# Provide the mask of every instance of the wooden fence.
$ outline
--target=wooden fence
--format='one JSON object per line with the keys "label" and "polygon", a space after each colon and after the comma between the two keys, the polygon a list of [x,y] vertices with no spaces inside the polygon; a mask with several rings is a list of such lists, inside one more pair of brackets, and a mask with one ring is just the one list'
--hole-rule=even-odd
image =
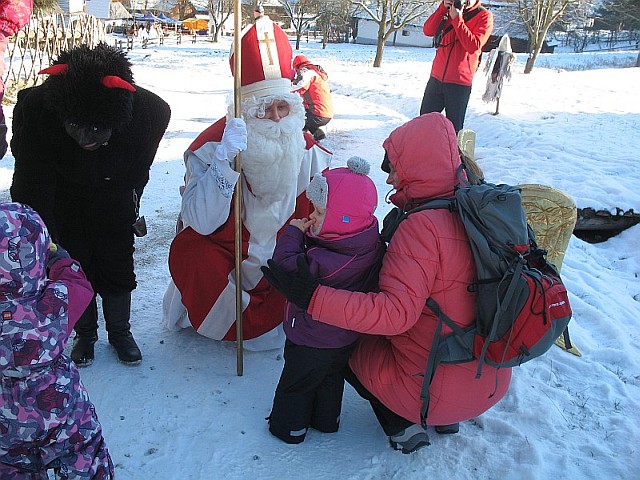
{"label": "wooden fence", "polygon": [[5,102],[15,102],[19,90],[42,83],[43,79],[37,72],[48,66],[61,52],[83,44],[93,47],[106,39],[105,27],[102,21],[93,16],[84,14],[53,14],[44,16],[34,15],[28,25],[11,38],[7,50],[7,64],[5,74],[3,79],[5,84]]}

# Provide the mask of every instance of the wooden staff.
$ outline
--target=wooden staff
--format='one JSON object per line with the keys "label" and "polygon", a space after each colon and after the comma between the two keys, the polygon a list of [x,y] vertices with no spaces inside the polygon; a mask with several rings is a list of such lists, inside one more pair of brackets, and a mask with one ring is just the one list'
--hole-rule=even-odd
{"label": "wooden staff", "polygon": [[[237,376],[243,376],[243,321],[241,269],[242,259],[242,179],[241,171],[242,167],[240,153],[235,158],[235,169],[240,175],[236,184],[234,194],[235,247],[235,269],[236,291],[236,318],[235,322],[236,326],[237,368]],[[238,119],[241,115],[241,17],[242,13],[241,6],[241,0],[235,0],[234,8],[234,116]]]}

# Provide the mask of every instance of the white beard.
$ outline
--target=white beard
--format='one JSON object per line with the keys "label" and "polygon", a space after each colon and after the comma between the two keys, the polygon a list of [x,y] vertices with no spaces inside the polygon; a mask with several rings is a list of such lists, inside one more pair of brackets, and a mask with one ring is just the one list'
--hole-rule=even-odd
{"label": "white beard", "polygon": [[305,151],[305,141],[302,132],[304,118],[300,119],[297,115],[291,114],[277,122],[251,117],[246,119],[248,134],[248,147],[242,154],[242,169],[253,194],[265,203],[269,203],[282,200],[290,190],[297,188],[298,178]]}

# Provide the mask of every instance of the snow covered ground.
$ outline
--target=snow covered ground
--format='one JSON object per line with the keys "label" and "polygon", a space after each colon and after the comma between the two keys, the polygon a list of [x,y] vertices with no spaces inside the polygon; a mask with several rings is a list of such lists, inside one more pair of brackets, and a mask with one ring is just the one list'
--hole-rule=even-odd
{"label": "snow covered ground", "polygon": [[[160,147],[142,203],[150,234],[137,240],[136,263],[139,287],[134,293],[132,328],[145,357],[138,367],[119,365],[102,329],[94,364],[81,373],[101,419],[119,480],[275,479],[286,478],[315,479],[528,479],[639,478],[640,458],[640,225],[595,246],[572,237],[562,270],[574,312],[569,331],[584,355],[579,358],[554,347],[548,354],[516,369],[509,394],[494,409],[461,425],[460,434],[448,436],[431,435],[432,445],[408,456],[392,450],[367,403],[347,386],[340,432],[331,435],[310,431],[304,443],[290,447],[270,435],[265,424],[283,362],[281,351],[244,352],[244,376],[237,376],[235,344],[217,343],[191,331],[165,332],[160,325],[162,296],[168,282],[167,255],[180,202],[178,190],[183,174],[182,153],[199,132],[223,115],[233,83],[228,64],[229,36],[216,45],[207,42],[155,45],[143,50],[138,43],[130,53],[136,82],[162,96],[172,107],[172,120]],[[489,182],[542,183],[567,191],[580,207],[640,209],[640,168],[636,165],[640,144],[640,68],[631,68],[638,52],[542,54],[532,74],[522,74],[526,57],[519,55],[511,82],[505,84],[498,116],[492,116],[496,105],[481,102],[487,77],[480,71],[476,76],[465,127],[477,131],[476,154]],[[385,175],[376,168],[383,156],[382,142],[392,130],[417,114],[435,50],[386,47],[381,68],[371,68],[376,47],[333,43],[324,51],[318,43],[302,43],[300,52],[329,72],[336,112],[323,144],[335,153],[334,166],[343,165],[351,155],[359,155],[373,163],[372,175],[379,189],[379,218],[387,214]],[[8,200],[14,159],[9,152],[0,162],[0,200]]]}

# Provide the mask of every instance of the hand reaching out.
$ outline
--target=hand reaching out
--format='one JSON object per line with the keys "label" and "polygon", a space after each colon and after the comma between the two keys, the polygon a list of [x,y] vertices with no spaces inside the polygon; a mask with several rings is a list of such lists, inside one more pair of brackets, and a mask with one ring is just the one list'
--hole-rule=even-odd
{"label": "hand reaching out", "polygon": [[290,225],[295,227],[297,228],[304,233],[306,233],[311,226],[315,223],[314,221],[307,218],[304,218],[300,219],[293,219],[290,221]]}
{"label": "hand reaching out", "polygon": [[299,256],[297,259],[297,272],[294,274],[288,274],[275,262],[271,258],[267,262],[267,266],[262,266],[261,271],[268,282],[288,300],[292,303],[306,310],[307,309],[319,283],[311,274],[308,265],[303,257]]}

